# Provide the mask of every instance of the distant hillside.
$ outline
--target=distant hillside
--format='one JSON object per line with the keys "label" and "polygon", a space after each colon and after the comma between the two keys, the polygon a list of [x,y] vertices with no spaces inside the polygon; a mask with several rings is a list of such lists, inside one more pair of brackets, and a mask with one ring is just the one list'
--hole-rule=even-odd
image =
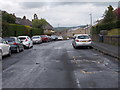
{"label": "distant hillside", "polygon": [[82,26],[78,26],[68,27],[54,27],[53,30],[57,31],[66,30],[70,30],[76,28],[83,28],[87,25],[80,25]]}

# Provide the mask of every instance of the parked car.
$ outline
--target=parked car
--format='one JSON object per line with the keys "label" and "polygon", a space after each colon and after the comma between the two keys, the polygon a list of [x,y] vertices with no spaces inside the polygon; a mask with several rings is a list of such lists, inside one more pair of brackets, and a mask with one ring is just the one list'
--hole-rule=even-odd
{"label": "parked car", "polygon": [[18,37],[21,41],[22,42],[24,47],[26,48],[30,48],[33,47],[33,42],[29,36],[18,36]]}
{"label": "parked car", "polygon": [[63,40],[63,37],[62,36],[58,36],[58,40]]}
{"label": "parked car", "polygon": [[51,37],[53,41],[55,41],[59,38],[55,35],[52,35]]}
{"label": "parked car", "polygon": [[37,43],[42,43],[42,39],[41,36],[34,36],[31,38],[34,44]]}
{"label": "parked car", "polygon": [[71,38],[67,37],[67,41],[68,40]]}
{"label": "parked car", "polygon": [[50,36],[48,36],[49,41],[52,41],[52,37]]}
{"label": "parked car", "polygon": [[86,46],[92,48],[92,41],[89,35],[87,34],[77,34],[79,35],[74,35],[74,39],[72,43],[72,44],[75,49],[80,46]]}
{"label": "parked car", "polygon": [[4,41],[0,36],[0,49],[1,59],[3,55],[4,56],[7,55],[7,56],[11,56],[11,52],[10,45],[6,43],[8,42]]}
{"label": "parked car", "polygon": [[24,47],[21,41],[19,41],[21,40],[16,37],[8,37],[4,38],[5,42],[6,40],[10,46],[11,50],[11,51],[15,52],[14,51],[18,53],[21,51],[24,51]]}
{"label": "parked car", "polygon": [[43,42],[48,42],[49,41],[49,37],[46,35],[40,35],[42,39]]}

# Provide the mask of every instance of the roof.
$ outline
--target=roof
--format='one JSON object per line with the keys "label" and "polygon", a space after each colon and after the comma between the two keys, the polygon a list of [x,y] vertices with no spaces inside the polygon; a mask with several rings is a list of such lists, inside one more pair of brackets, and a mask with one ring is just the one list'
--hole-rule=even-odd
{"label": "roof", "polygon": [[32,27],[32,22],[28,19],[26,19],[16,18],[16,22],[15,20],[16,24],[24,25],[27,25]]}
{"label": "roof", "polygon": [[52,24],[51,26],[48,22],[43,28],[43,29],[52,30],[53,29]]}
{"label": "roof", "polygon": [[84,35],[89,36],[89,34],[76,34],[73,36],[79,36]]}
{"label": "roof", "polygon": [[30,37],[28,36],[17,36],[20,37]]}

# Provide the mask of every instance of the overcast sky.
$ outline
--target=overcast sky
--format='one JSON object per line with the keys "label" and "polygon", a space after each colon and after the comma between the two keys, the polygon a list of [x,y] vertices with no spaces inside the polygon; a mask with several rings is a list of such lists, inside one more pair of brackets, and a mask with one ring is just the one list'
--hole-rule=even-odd
{"label": "overcast sky", "polygon": [[117,0],[102,0],[105,2],[96,2],[96,0],[90,0],[89,2],[84,0],[84,3],[83,0],[64,0],[31,0],[0,0],[0,9],[3,10],[4,10],[10,13],[15,13],[15,14],[17,17],[21,17],[25,16],[29,19],[31,20],[33,19],[33,15],[35,12],[38,16],[38,18],[45,18],[49,23],[55,27],[57,27],[59,25],[60,27],[67,26],[76,26],[90,24],[90,15],[88,14],[92,13],[93,21],[93,22],[101,18],[108,6],[111,5],[116,9],[118,5]]}

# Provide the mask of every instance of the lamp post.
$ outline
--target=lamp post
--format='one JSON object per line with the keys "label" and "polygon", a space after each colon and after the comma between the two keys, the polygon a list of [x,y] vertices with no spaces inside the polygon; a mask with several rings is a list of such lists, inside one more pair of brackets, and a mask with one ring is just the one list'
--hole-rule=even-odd
{"label": "lamp post", "polygon": [[92,13],[88,14],[90,15],[90,35],[92,31],[91,32],[92,26]]}

